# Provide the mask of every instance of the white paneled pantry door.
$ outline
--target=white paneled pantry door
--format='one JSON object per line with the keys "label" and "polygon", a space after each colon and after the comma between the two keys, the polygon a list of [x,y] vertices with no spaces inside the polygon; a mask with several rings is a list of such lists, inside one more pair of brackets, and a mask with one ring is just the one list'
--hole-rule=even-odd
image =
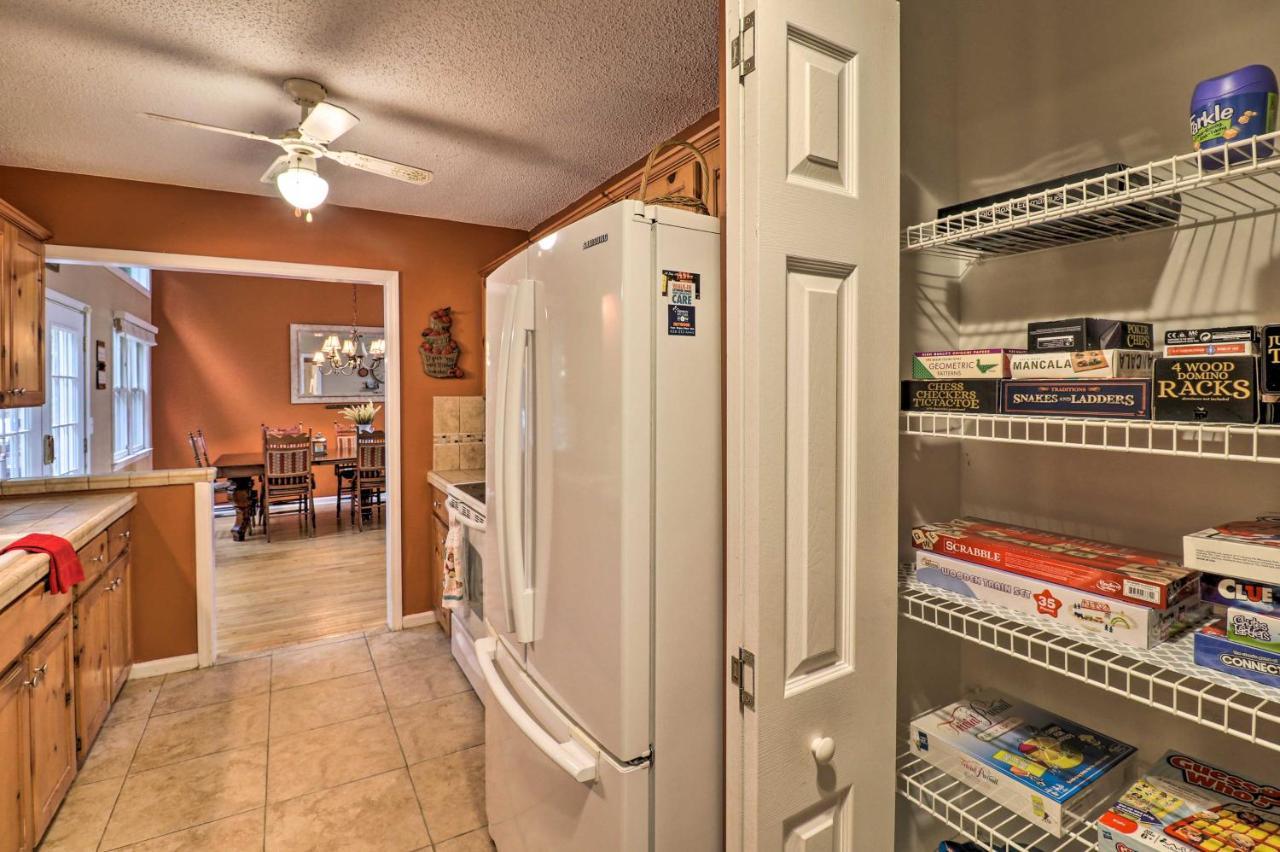
{"label": "white paneled pantry door", "polygon": [[728,692],[727,839],[733,850],[893,848],[895,744],[898,292],[898,4],[892,0],[727,0],[727,39],[738,39],[738,63],[729,69],[725,105],[727,218],[726,356],[728,643],[749,652]]}

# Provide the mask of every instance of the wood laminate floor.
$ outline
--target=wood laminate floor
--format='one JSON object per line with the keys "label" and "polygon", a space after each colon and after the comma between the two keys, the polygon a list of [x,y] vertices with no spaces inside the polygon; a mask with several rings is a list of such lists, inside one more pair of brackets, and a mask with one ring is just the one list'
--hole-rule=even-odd
{"label": "wood laminate floor", "polygon": [[386,607],[385,531],[380,526],[358,533],[346,517],[339,528],[331,505],[317,507],[317,530],[315,536],[307,536],[291,514],[272,517],[272,542],[268,543],[259,528],[242,543],[231,536],[232,517],[215,518],[215,569],[218,655],[233,656],[298,644],[329,636],[348,634],[385,625]]}

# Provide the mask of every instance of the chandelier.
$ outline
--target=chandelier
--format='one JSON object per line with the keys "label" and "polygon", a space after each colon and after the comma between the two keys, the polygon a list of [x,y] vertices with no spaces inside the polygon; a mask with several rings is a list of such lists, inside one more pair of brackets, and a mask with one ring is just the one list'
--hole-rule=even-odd
{"label": "chandelier", "polygon": [[384,372],[386,349],[385,338],[368,339],[359,331],[357,297],[357,284],[352,284],[352,328],[349,336],[341,340],[338,334],[331,334],[326,337],[321,347],[312,357],[312,362],[321,375],[356,375],[365,380],[366,386],[373,390],[385,383]]}

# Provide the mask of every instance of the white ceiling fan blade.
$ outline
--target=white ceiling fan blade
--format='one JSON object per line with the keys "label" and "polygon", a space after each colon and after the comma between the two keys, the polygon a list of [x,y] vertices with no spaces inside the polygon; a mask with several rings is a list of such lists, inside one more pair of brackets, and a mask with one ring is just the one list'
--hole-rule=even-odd
{"label": "white ceiling fan blade", "polygon": [[351,151],[326,151],[325,156],[338,162],[343,165],[417,185],[423,185],[431,181],[433,176],[431,171]]}
{"label": "white ceiling fan blade", "polygon": [[314,106],[300,125],[299,130],[307,137],[326,144],[333,141],[353,128],[359,123],[359,118],[344,108],[322,101]]}
{"label": "white ceiling fan blade", "polygon": [[281,155],[269,166],[260,179],[263,184],[274,184],[278,175],[288,168],[290,159],[290,155],[287,153]]}
{"label": "white ceiling fan blade", "polygon": [[241,131],[192,121],[175,117],[150,113],[143,113],[143,115],[166,122],[243,138],[279,144],[277,140],[265,135],[249,131]]}

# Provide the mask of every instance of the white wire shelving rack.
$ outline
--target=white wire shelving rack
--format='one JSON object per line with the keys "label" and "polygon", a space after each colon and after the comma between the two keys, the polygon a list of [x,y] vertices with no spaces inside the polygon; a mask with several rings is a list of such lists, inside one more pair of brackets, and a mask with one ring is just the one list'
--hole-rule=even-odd
{"label": "white wire shelving rack", "polygon": [[1181,229],[1236,220],[1280,210],[1280,157],[1272,156],[1280,142],[1280,131],[1253,137],[1205,151],[1196,151],[1063,185],[907,227],[900,238],[903,252],[925,252],[972,261],[989,257],[1011,255],[1154,230]]}
{"label": "white wire shelving rack", "polygon": [[[1092,818],[1070,818],[1061,838],[1054,837],[1046,831],[929,764],[909,751],[899,754],[897,765],[897,792],[901,796],[988,849],[1003,845],[1006,849],[1040,852],[1085,852],[1096,849],[1096,835]],[[1099,812],[1108,805],[1098,804]]]}
{"label": "white wire shelving rack", "polygon": [[1098,450],[1280,464],[1280,426],[1183,423],[1162,421],[1076,418],[1019,415],[901,412],[901,434],[993,442],[1081,448]]}
{"label": "white wire shelving rack", "polygon": [[959,595],[915,581],[912,566],[903,566],[900,572],[900,612],[903,617],[1182,718],[1275,751],[1280,751],[1280,690],[1194,664],[1192,633],[1147,649],[1135,648],[1069,625],[1047,624],[1044,619]]}

